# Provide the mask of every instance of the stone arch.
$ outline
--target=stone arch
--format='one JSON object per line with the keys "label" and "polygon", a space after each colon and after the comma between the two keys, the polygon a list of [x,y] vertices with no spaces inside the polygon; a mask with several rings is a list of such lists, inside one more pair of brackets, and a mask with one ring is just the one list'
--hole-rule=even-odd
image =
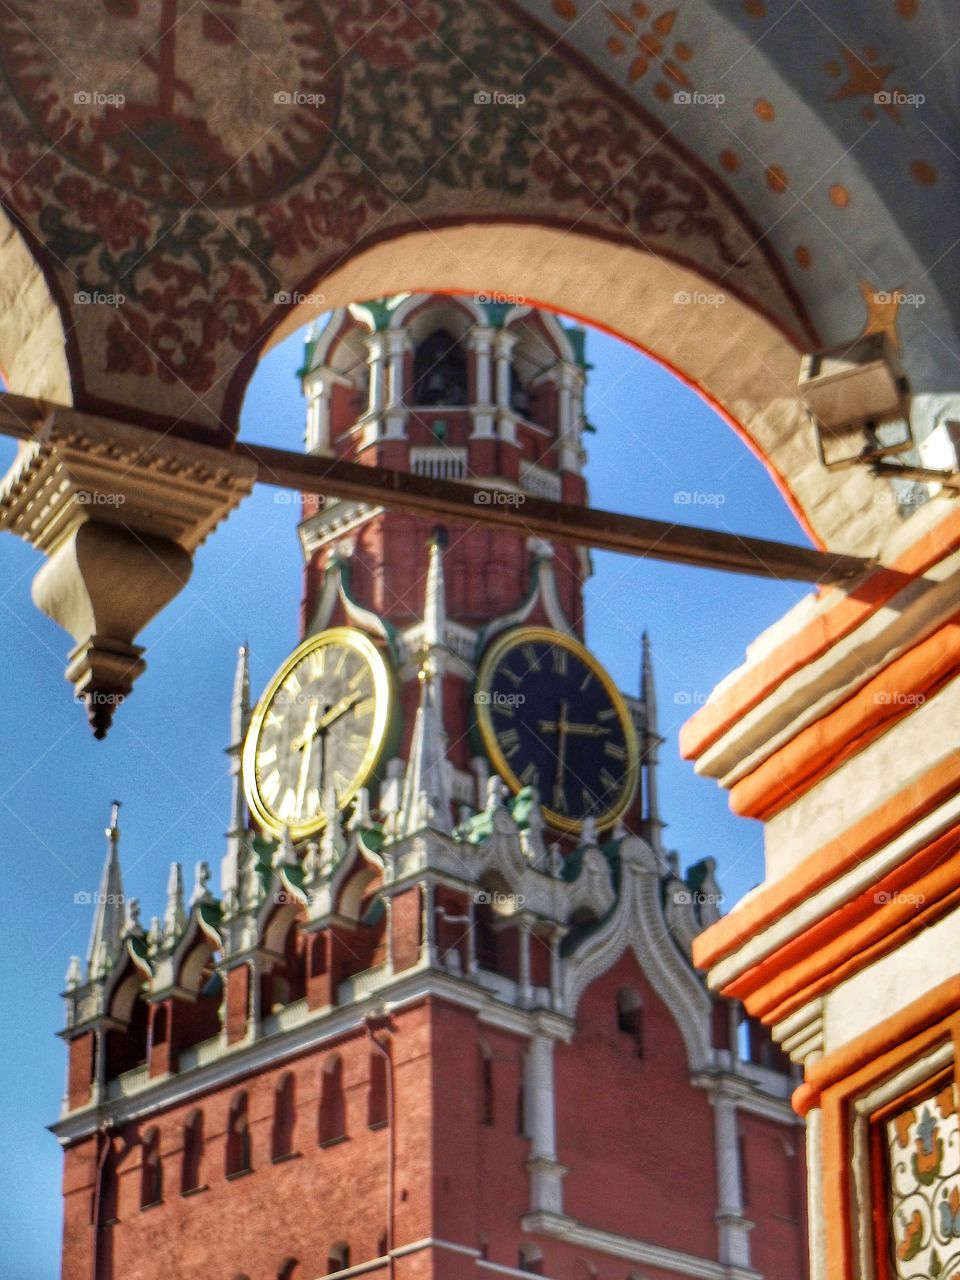
{"label": "stone arch", "polygon": [[[631,53],[644,46],[640,20],[613,51],[602,10],[588,22],[579,2],[548,6],[454,0],[442,7],[444,36],[409,59],[405,13],[371,0],[344,8],[326,0],[298,8],[296,33],[277,23],[269,0],[248,0],[243,9],[293,84],[315,73],[297,62],[306,47],[330,59],[326,91],[289,157],[275,150],[273,126],[290,122],[289,107],[243,73],[250,46],[241,39],[213,49],[195,17],[184,15],[178,77],[192,92],[199,133],[183,175],[147,154],[130,155],[122,128],[98,155],[104,134],[81,115],[44,39],[51,7],[37,6],[35,48],[0,14],[5,126],[19,143],[0,155],[0,185],[11,220],[0,244],[0,278],[14,282],[14,318],[0,337],[0,358],[15,389],[41,390],[84,409],[225,443],[235,431],[242,396],[264,346],[314,309],[400,291],[515,292],[604,326],[682,373],[744,431],[823,542],[837,550],[874,551],[893,514],[872,499],[887,490],[860,472],[822,476],[795,395],[799,350],[853,339],[864,321],[858,276],[865,259],[892,278],[873,282],[883,289],[915,276],[930,225],[953,211],[953,185],[910,151],[925,139],[915,124],[887,132],[888,146],[854,149],[862,102],[810,89],[810,65],[795,49],[816,45],[824,58],[837,57],[837,41],[800,6],[768,33],[741,7],[705,0],[684,7],[677,30],[698,89],[738,68],[738,92],[721,112],[680,108],[659,72],[669,64],[677,84],[687,76],[668,51],[647,78],[628,75]],[[60,33],[99,84],[121,79],[135,49],[155,34],[150,6],[131,6],[121,25],[96,6],[59,15]],[[926,394],[955,386],[949,342],[930,342],[929,331],[955,332],[949,261],[929,271],[930,295],[923,317],[905,323],[905,352]],[[927,87],[949,102],[948,66],[926,32],[906,44],[893,7],[867,25],[863,6],[851,5],[849,40],[899,47],[898,73],[937,68]],[[799,153],[818,165],[837,152],[849,171],[843,204],[852,210],[840,235],[790,194],[805,189]],[[776,146],[768,132],[752,179],[724,158],[723,141],[758,127],[754,79],[780,108]],[[463,72],[490,65],[525,90],[524,113],[481,106]],[[805,228],[825,245],[819,272],[808,271],[779,225],[794,206]],[[673,295],[704,288],[724,291],[722,321],[703,307],[674,306]],[[41,271],[47,280],[35,309],[46,337],[29,336],[23,301]],[[167,209],[193,209],[200,188],[208,207],[172,236]],[[120,307],[84,305],[77,294],[115,287],[126,295]],[[900,194],[909,181],[924,186],[924,208]],[[350,57],[373,20],[379,39]],[[346,127],[351,161],[330,141]],[[68,334],[69,378],[60,348]],[[383,127],[387,84],[391,129]]]}
{"label": "stone arch", "polygon": [[[762,461],[794,514],[821,545],[854,553],[873,554],[891,526],[890,502],[876,499],[888,486],[859,468],[829,473],[821,467],[807,413],[797,393],[801,354],[819,344],[802,326],[768,314],[755,300],[739,296],[725,281],[722,305],[677,305],[676,297],[710,296],[717,286],[702,270],[581,229],[561,235],[549,225],[490,223],[416,230],[358,251],[321,281],[327,305],[346,306],[356,299],[412,291],[462,295],[470,281],[481,282],[488,293],[524,292],[527,304],[568,315],[621,339],[651,357],[700,395]],[[294,331],[319,309],[305,304],[280,318],[265,345],[265,350]],[[423,265],[429,244],[429,268]]]}

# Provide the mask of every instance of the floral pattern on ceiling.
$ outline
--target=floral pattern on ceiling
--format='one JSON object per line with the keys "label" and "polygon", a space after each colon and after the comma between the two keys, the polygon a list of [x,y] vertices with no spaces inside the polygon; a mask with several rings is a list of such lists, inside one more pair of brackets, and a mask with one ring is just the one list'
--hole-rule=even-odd
{"label": "floral pattern on ceiling", "polygon": [[[386,0],[252,0],[191,6],[184,0],[92,0],[83,6],[12,0],[0,8],[0,185],[14,220],[28,230],[63,310],[77,406],[97,410],[147,400],[152,415],[233,430],[241,389],[284,298],[345,260],[359,244],[431,225],[432,220],[519,219],[590,232],[683,260],[801,334],[806,314],[780,263],[742,207],[638,108],[631,114],[548,32],[507,5],[425,0],[397,6]],[[634,4],[612,28],[636,76],[680,83],[689,47],[679,40],[676,12]],[[497,100],[521,93],[524,108]]]}

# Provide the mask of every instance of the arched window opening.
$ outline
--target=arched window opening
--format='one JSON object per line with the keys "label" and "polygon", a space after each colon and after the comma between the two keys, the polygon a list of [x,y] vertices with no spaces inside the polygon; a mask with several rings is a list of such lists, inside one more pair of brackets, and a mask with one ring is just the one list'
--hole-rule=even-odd
{"label": "arched window opening", "polygon": [[468,383],[466,354],[457,339],[446,329],[438,329],[426,337],[417,347],[414,355],[412,401],[415,406],[452,406],[465,405],[468,401]]}
{"label": "arched window opening", "polygon": [[643,1036],[643,1011],[641,998],[635,987],[621,987],[617,997],[617,1026],[619,1031],[633,1039],[637,1056],[642,1058],[644,1053]]}
{"label": "arched window opening", "polygon": [[281,1265],[277,1273],[277,1280],[296,1280],[297,1275],[299,1268],[299,1261],[295,1258],[291,1258],[286,1259]]}
{"label": "arched window opening", "polygon": [[516,1131],[519,1136],[527,1138],[526,1113],[525,1087],[522,1075],[517,1089],[516,1112]]}
{"label": "arched window opening", "polygon": [[387,1073],[387,1061],[379,1050],[373,1049],[369,1056],[369,1073],[367,1107],[367,1122],[369,1128],[379,1128],[388,1124]]}
{"label": "arched window opening", "polygon": [[493,1061],[491,1052],[484,1046],[480,1046],[478,1052],[480,1123],[492,1126],[495,1122],[495,1107]]}
{"label": "arched window opening", "polygon": [[388,1251],[388,1235],[385,1228],[378,1236],[377,1249],[378,1256],[383,1257],[387,1255]]}
{"label": "arched window opening", "polygon": [[327,1272],[331,1274],[345,1269],[350,1266],[350,1245],[343,1241],[332,1244],[329,1250]]}
{"label": "arched window opening", "polygon": [[147,1063],[150,1008],[144,996],[144,980],[139,971],[129,972],[118,984],[111,999],[109,1013],[121,1026],[108,1030],[105,1036],[104,1057],[105,1078],[109,1080]]}
{"label": "arched window opening", "polygon": [[520,1247],[518,1258],[518,1268],[522,1271],[532,1274],[543,1275],[543,1258],[542,1251],[535,1245],[527,1244]]}
{"label": "arched window opening", "polygon": [[140,1207],[144,1209],[160,1203],[162,1199],[162,1168],[159,1145],[159,1130],[155,1127],[151,1127],[144,1134],[142,1138],[141,1189]]}
{"label": "arched window opening", "polygon": [[109,1150],[104,1159],[101,1175],[100,1190],[99,1217],[100,1225],[108,1225],[118,1220],[118,1189],[119,1185],[118,1172],[119,1156],[112,1140],[108,1138]]}
{"label": "arched window opening", "polygon": [[190,1113],[184,1128],[183,1150],[181,1172],[181,1194],[185,1195],[201,1188],[201,1169],[203,1153],[203,1112],[196,1108]]}
{"label": "arched window opening", "polygon": [[233,1177],[251,1171],[251,1148],[248,1117],[248,1100],[246,1092],[236,1095],[231,1103],[228,1120],[226,1152],[226,1177]]}
{"label": "arched window opening", "polygon": [[318,1139],[320,1145],[326,1145],[341,1140],[346,1136],[345,1125],[345,1105],[342,1078],[342,1060],[337,1054],[325,1063],[322,1073],[319,1112]]}
{"label": "arched window opening", "polygon": [[294,1151],[295,1109],[295,1080],[292,1074],[286,1073],[278,1082],[275,1090],[272,1141],[272,1160],[278,1161],[291,1155]]}
{"label": "arched window opening", "polygon": [[510,365],[510,407],[514,412],[523,417],[527,417],[530,409],[530,394],[524,386],[515,367]]}

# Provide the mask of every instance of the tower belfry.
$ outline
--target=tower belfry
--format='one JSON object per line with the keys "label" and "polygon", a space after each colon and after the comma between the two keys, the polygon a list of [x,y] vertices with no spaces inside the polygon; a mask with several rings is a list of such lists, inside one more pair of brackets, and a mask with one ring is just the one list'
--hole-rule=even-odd
{"label": "tower belfry", "polygon": [[[684,872],[664,854],[656,771],[661,745],[650,643],[643,635],[639,699],[622,692],[586,642],[582,587],[592,568],[586,551],[480,523],[449,528],[365,503],[306,497],[299,532],[305,575],[301,641],[252,703],[248,646],[238,652],[229,717],[230,805],[219,889],[201,858],[189,898],[179,862],[170,866],[165,907],[146,932],[123,902],[115,808],[87,969],[72,964],[67,984],[68,1093],[56,1131],[67,1152],[64,1278],[162,1280],[170,1262],[156,1241],[175,1241],[182,1280],[311,1280],[319,1274],[409,1280],[537,1273],[559,1280],[626,1273],[717,1280],[802,1280],[802,1213],[796,1210],[802,1143],[788,1100],[792,1079],[767,1045],[764,1061],[745,1061],[735,1042],[736,1007],[716,1002],[690,964],[692,939],[719,914],[713,859],[701,857]],[[585,503],[584,333],[527,304],[407,293],[338,310],[309,331],[302,374],[310,452],[470,484],[477,504],[523,505],[528,495]]]}

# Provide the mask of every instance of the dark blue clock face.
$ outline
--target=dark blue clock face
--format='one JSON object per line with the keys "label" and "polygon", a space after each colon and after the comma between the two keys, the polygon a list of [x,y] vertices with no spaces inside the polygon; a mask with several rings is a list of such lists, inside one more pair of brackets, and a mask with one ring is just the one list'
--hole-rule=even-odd
{"label": "dark blue clock face", "polygon": [[562,637],[528,638],[522,634],[512,643],[495,645],[478,694],[481,729],[496,768],[515,786],[536,786],[548,820],[559,826],[577,825],[590,815],[601,822],[622,811],[632,796],[636,775],[632,732],[622,701],[611,689],[603,671],[585,652]]}

